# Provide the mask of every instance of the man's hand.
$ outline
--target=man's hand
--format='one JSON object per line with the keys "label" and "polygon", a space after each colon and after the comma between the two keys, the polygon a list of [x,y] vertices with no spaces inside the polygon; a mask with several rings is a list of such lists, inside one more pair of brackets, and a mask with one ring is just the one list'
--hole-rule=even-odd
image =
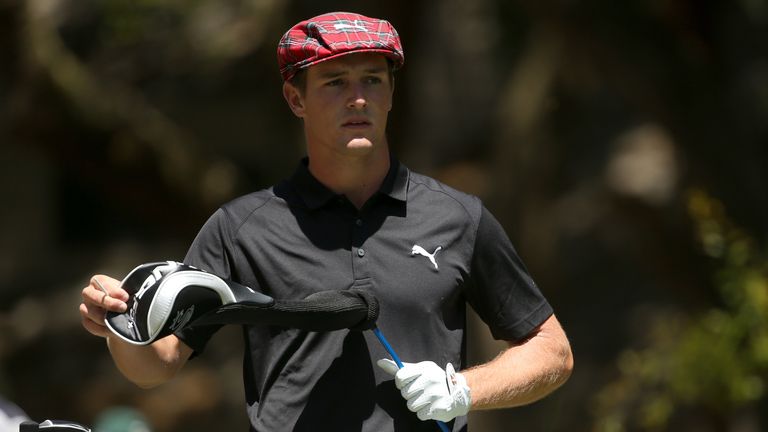
{"label": "man's hand", "polygon": [[407,406],[411,411],[415,412],[420,420],[438,420],[447,422],[456,417],[466,415],[470,408],[471,403],[470,390],[462,374],[456,372],[449,362],[444,370],[432,361],[426,361],[414,364],[410,363],[403,363],[404,367],[399,369],[393,360],[385,359],[377,360],[377,365],[385,371],[395,376],[395,384],[407,402]]}
{"label": "man's hand", "polygon": [[129,294],[120,287],[120,281],[107,276],[99,275],[91,277],[90,284],[83,289],[82,294],[82,302],[79,307],[83,327],[89,332],[97,336],[106,337],[113,333],[105,325],[104,319],[107,311],[112,311],[122,313],[128,308],[126,302],[129,298]]}
{"label": "man's hand", "polygon": [[83,327],[89,332],[97,336],[105,338],[110,352],[117,367],[125,377],[142,388],[150,388],[168,381],[181,369],[192,353],[192,349],[172,334],[147,346],[137,346],[128,343],[115,336],[106,325],[104,319],[107,311],[122,313],[126,311],[130,294],[120,287],[120,281],[104,275],[92,276],[89,285],[82,290],[82,302],[79,307]]}

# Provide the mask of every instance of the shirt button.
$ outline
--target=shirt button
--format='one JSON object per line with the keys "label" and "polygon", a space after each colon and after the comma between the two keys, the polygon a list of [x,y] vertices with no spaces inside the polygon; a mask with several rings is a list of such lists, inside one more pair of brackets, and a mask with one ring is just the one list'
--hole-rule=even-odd
{"label": "shirt button", "polygon": [[356,226],[360,227],[364,224],[363,223],[362,219],[355,219],[357,220],[355,222]]}
{"label": "shirt button", "polygon": [[357,255],[362,258],[363,256],[364,258],[365,253],[366,252],[362,249],[358,249],[357,251]]}

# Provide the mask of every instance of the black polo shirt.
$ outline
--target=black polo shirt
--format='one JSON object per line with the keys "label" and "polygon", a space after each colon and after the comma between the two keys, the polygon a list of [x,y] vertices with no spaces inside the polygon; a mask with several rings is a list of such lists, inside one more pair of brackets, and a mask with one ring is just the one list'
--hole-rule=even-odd
{"label": "black polo shirt", "polygon": [[[333,193],[312,176],[304,159],[291,178],[271,188],[243,196],[221,207],[204,225],[187,254],[185,262],[257,289],[275,298],[302,298],[318,290],[357,288],[369,289],[380,301],[379,327],[404,362],[431,360],[442,366],[450,361],[458,369],[465,367],[465,309],[468,302],[489,326],[494,337],[511,341],[522,339],[552,314],[552,309],[533,282],[504,231],[478,198],[455,190],[428,177],[414,173],[393,159],[390,170],[379,191],[359,211],[344,197]],[[389,357],[372,332],[339,331],[319,333],[263,326],[245,327],[244,385],[252,431],[435,431],[434,422],[421,422],[408,408],[388,375],[375,366],[375,360]],[[197,352],[201,352],[214,329],[189,329],[176,334]],[[466,418],[456,419],[452,430],[466,430]]]}

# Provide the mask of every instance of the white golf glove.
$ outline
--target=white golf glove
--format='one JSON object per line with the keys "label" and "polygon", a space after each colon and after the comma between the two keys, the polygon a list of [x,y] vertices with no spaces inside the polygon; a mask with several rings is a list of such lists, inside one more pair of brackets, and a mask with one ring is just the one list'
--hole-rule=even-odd
{"label": "white golf glove", "polygon": [[416,363],[403,363],[403,368],[398,369],[396,363],[388,359],[383,359],[376,361],[378,366],[388,373],[395,376],[395,384],[407,402],[407,406],[411,411],[417,413],[419,420],[438,420],[447,422],[456,417],[466,415],[470,409],[471,401],[470,390],[463,375],[455,371],[451,363],[448,363],[444,370],[433,362],[427,361]]}

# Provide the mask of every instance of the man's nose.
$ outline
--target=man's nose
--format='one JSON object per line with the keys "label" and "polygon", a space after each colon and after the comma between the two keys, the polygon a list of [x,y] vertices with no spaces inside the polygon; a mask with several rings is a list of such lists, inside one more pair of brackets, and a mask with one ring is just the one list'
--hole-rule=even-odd
{"label": "man's nose", "polygon": [[353,86],[348,105],[349,108],[362,109],[367,106],[367,98],[361,86]]}

